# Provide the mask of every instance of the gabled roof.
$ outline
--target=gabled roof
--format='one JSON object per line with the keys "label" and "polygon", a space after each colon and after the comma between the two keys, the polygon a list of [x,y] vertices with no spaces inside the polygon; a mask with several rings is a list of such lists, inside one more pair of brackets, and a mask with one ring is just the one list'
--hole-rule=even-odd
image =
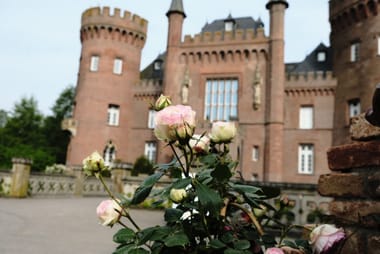
{"label": "gabled roof", "polygon": [[[292,63],[286,64],[286,71],[289,73],[310,72],[319,71],[332,71],[332,51],[331,47],[328,47],[321,43],[301,62],[297,63]],[[325,60],[323,61],[318,61],[318,55],[321,51],[325,53]]]}
{"label": "gabled roof", "polygon": [[[145,69],[140,72],[140,79],[154,79],[163,80],[164,67],[164,63],[166,58],[166,52],[158,55],[155,60],[148,65]],[[157,70],[157,69],[154,68],[154,66],[156,62],[161,62],[161,68]]]}
{"label": "gabled roof", "polygon": [[184,17],[186,17],[186,15],[184,11],[183,4],[182,0],[172,0],[171,5],[167,13],[165,14],[168,16],[172,13],[178,13],[183,14]]}

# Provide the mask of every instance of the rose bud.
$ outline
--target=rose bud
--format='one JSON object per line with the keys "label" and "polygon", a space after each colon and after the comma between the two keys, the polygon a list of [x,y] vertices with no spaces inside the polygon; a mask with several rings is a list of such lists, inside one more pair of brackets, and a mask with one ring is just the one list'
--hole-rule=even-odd
{"label": "rose bud", "polygon": [[100,154],[96,151],[89,156],[87,157],[83,160],[83,168],[85,173],[90,176],[100,172],[106,169],[104,162],[104,160]]}
{"label": "rose bud", "polygon": [[161,94],[159,98],[157,99],[155,103],[154,108],[157,111],[159,111],[171,105],[172,103],[169,97],[167,96],[165,96]]}
{"label": "rose bud", "polygon": [[203,153],[207,152],[209,148],[209,144],[210,140],[209,137],[205,136],[206,135],[201,136],[201,135],[196,134],[190,139],[189,144],[191,148],[192,148],[194,152],[199,153]]}
{"label": "rose bud", "polygon": [[172,188],[170,192],[170,198],[173,202],[178,203],[180,203],[187,195],[186,190],[184,189],[178,189]]}
{"label": "rose bud", "polygon": [[195,117],[196,113],[192,110],[190,106],[178,105],[173,106],[169,106],[158,112],[157,112],[155,120],[155,127],[154,131],[155,135],[158,139],[163,141],[170,142],[185,140],[189,139],[193,135],[195,127]]}
{"label": "rose bud", "polygon": [[96,210],[97,215],[101,224],[104,226],[113,226],[120,219],[121,215],[122,209],[118,203],[116,201],[112,200],[103,200],[98,206]]}
{"label": "rose bud", "polygon": [[265,252],[265,254],[284,254],[284,251],[282,249],[274,247],[270,248],[268,248]]}
{"label": "rose bud", "polygon": [[217,143],[230,143],[233,138],[235,137],[236,133],[236,128],[234,123],[232,122],[223,122],[219,121],[213,123],[212,126],[210,137],[212,142]]}
{"label": "rose bud", "polygon": [[328,250],[332,248],[334,244],[336,244],[345,238],[345,234],[342,228],[337,229],[334,225],[327,224],[323,224],[313,229],[310,235],[310,243],[312,244],[314,253],[318,254],[322,253],[326,253]]}

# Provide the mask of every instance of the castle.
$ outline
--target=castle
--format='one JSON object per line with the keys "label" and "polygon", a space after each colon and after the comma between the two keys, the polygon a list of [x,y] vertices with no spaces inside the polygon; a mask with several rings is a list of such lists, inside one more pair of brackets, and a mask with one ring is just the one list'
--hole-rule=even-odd
{"label": "castle", "polygon": [[331,146],[348,142],[349,118],[363,112],[371,106],[371,98],[375,86],[380,80],[380,72],[377,67],[380,62],[380,16],[378,12],[380,0],[330,0],[331,48],[320,43],[302,62],[284,64],[284,16],[288,7],[287,0],[269,0],[266,4],[270,17],[270,30],[266,37],[262,20],[249,17],[236,18],[231,16],[205,24],[199,34],[182,36],[182,27],[186,16],[182,0],[172,0],[168,13],[167,50],[140,72],[141,53],[147,37],[148,20],[116,8],[111,16],[109,7],[87,9],[83,14],[80,35],[82,46],[73,118],[66,121],[66,126],[73,134],[68,148],[67,165],[80,165],[84,157],[96,150],[103,152],[106,162],[119,161],[132,164],[139,156],[144,155],[152,161],[162,162],[170,160],[169,151],[153,134],[155,111],[149,107],[161,94],[170,95],[174,104],[189,104],[197,113],[197,134],[206,131],[214,120],[234,121],[239,131],[231,149],[240,162],[239,168],[245,180],[255,180],[267,182],[316,183],[319,175],[328,173],[326,152]]}

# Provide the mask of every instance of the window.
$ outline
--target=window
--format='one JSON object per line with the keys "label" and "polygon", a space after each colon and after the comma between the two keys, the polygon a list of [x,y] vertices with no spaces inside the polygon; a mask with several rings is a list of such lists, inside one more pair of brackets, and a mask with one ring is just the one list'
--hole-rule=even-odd
{"label": "window", "polygon": [[354,42],[356,43],[352,43],[350,49],[351,53],[350,51],[350,60],[351,62],[355,62],[359,60],[360,54],[360,43],[358,42]]}
{"label": "window", "polygon": [[153,129],[155,128],[155,119],[156,111],[154,110],[149,110],[148,117],[148,128]]}
{"label": "window", "polygon": [[232,31],[233,29],[233,24],[235,24],[231,21],[226,21],[225,24],[225,31]]}
{"label": "window", "polygon": [[160,70],[162,65],[162,61],[155,61],[154,64],[154,70]]}
{"label": "window", "polygon": [[114,59],[113,73],[116,74],[120,74],[118,75],[122,74],[122,70],[123,60],[119,58],[118,58]]}
{"label": "window", "polygon": [[312,129],[313,127],[313,107],[311,106],[301,106],[299,116],[299,128],[302,129]]}
{"label": "window", "polygon": [[99,61],[100,57],[98,56],[91,56],[90,67],[90,71],[94,72],[98,71],[99,65]]}
{"label": "window", "polygon": [[110,166],[111,164],[115,159],[116,154],[115,151],[115,147],[112,143],[112,141],[109,141],[109,142],[105,148],[103,153],[104,161],[106,166]]}
{"label": "window", "polygon": [[257,146],[253,146],[252,153],[252,161],[258,161],[259,159],[259,147]]}
{"label": "window", "polygon": [[377,40],[377,55],[380,55],[380,37],[378,37]]}
{"label": "window", "polygon": [[311,174],[313,173],[314,165],[314,146],[311,144],[301,144],[299,145],[298,158],[298,173],[303,174]]}
{"label": "window", "polygon": [[321,51],[317,53],[317,61],[320,62],[325,62],[326,60],[326,52],[322,51]]}
{"label": "window", "polygon": [[349,118],[359,115],[361,112],[360,100],[358,99],[353,99],[348,102],[349,112]]}
{"label": "window", "polygon": [[107,121],[109,125],[114,126],[118,126],[119,124],[119,107],[118,105],[110,104],[108,108],[108,117]]}
{"label": "window", "polygon": [[227,78],[225,79],[209,79],[206,81],[205,92],[205,106],[204,119],[211,121],[220,120],[227,121],[237,119],[238,115],[238,80],[231,78]]}
{"label": "window", "polygon": [[156,146],[156,142],[146,142],[145,145],[145,149],[144,154],[148,160],[152,161],[150,162],[155,162],[156,158],[156,150],[157,150]]}

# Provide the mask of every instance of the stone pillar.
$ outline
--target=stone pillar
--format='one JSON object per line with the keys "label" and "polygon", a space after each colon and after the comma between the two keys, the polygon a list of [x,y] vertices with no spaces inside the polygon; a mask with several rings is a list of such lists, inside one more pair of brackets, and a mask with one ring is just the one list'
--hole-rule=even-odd
{"label": "stone pillar", "polygon": [[[322,196],[328,196],[334,198],[329,207],[330,214],[335,218],[335,223],[345,229],[347,238],[343,245],[340,253],[351,254],[363,253],[372,254],[379,253],[380,247],[380,151],[379,128],[374,126],[370,126],[361,115],[360,120],[356,119],[357,125],[351,128],[354,132],[352,137],[362,140],[349,144],[333,147],[327,152],[328,162],[331,174],[321,175],[319,179],[318,190]],[[369,138],[377,134],[378,137],[371,140]]]}
{"label": "stone pillar", "polygon": [[19,158],[13,158],[12,161],[13,164],[12,169],[12,178],[11,182],[10,195],[11,197],[20,198],[24,198],[28,195],[29,179],[32,161],[27,159]]}
{"label": "stone pillar", "polygon": [[84,180],[84,174],[82,168],[73,168],[74,176],[75,176],[74,193],[75,196],[82,196],[83,192]]}

